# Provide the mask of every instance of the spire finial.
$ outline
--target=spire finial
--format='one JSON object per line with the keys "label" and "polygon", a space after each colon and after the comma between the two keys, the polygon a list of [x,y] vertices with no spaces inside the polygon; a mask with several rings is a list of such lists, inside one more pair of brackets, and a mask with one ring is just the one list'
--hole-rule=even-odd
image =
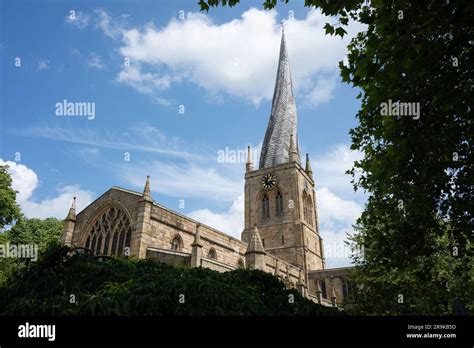
{"label": "spire finial", "polygon": [[74,196],[69,210],[68,214],[66,218],[66,221],[76,221],[76,196]]}
{"label": "spire finial", "polygon": [[149,201],[151,202],[152,200],[150,188],[150,184],[149,180],[150,176],[148,174],[147,177],[146,182],[142,196],[142,200]]}
{"label": "spire finial", "polygon": [[246,253],[247,254],[251,253],[255,253],[266,254],[258,229],[257,225],[255,224],[254,223],[254,228],[251,234],[250,239]]}
{"label": "spire finial", "polygon": [[247,149],[247,154],[246,171],[248,172],[253,171],[254,168],[253,167],[252,152],[250,144]]}
{"label": "spire finial", "polygon": [[290,134],[289,154],[289,163],[298,161],[298,153],[296,148],[295,147],[295,142],[293,134]]}
{"label": "spire finial", "polygon": [[200,239],[200,223],[197,223],[196,226],[196,231],[194,240],[191,246],[197,246],[201,247],[203,246]]}
{"label": "spire finial", "polygon": [[279,276],[279,261],[280,260],[276,259],[275,266],[274,274],[275,276]]}
{"label": "spire finial", "polygon": [[305,170],[308,175],[312,178],[313,177],[313,173],[310,162],[309,155],[307,152],[306,157],[306,165]]}

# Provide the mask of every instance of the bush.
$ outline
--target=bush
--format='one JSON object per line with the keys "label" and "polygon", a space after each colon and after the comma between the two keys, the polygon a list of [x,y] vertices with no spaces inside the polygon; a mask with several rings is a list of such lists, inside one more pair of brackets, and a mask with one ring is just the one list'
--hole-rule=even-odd
{"label": "bush", "polygon": [[[256,270],[238,270],[222,273],[203,268],[175,267],[149,259],[141,260],[118,258],[112,258],[99,261],[96,257],[75,251],[68,247],[56,245],[50,247],[38,260],[23,268],[14,271],[0,288],[0,314],[7,315],[210,315],[340,315],[344,313],[336,309],[322,306],[304,298],[295,289],[287,290],[282,282],[270,274]],[[294,296],[294,303],[289,302],[290,295]],[[75,303],[71,303],[71,296],[75,296]]]}

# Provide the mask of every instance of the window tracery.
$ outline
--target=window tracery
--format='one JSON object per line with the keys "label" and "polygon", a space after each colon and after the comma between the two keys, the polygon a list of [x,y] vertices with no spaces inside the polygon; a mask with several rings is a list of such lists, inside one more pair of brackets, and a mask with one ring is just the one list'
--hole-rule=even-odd
{"label": "window tracery", "polygon": [[130,220],[125,212],[121,209],[115,206],[111,206],[98,216],[91,226],[84,246],[89,249],[96,255],[123,255],[126,248],[130,247],[132,229]]}

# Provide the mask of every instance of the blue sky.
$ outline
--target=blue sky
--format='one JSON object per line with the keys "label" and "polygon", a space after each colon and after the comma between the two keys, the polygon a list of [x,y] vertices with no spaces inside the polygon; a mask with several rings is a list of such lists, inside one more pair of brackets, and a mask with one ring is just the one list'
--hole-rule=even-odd
{"label": "blue sky", "polygon": [[[0,49],[1,56],[0,159],[9,163],[22,210],[30,217],[65,216],[72,196],[77,195],[80,210],[113,185],[141,192],[147,175],[151,176],[153,197],[158,202],[239,238],[243,222],[242,189],[245,163],[220,163],[217,152],[227,149],[233,151],[244,150],[249,144],[257,150],[262,142],[269,116],[280,41],[280,21],[286,21],[286,34],[298,110],[298,130],[301,153],[310,153],[316,180],[321,231],[329,253],[340,245],[363,207],[364,196],[353,192],[349,177],[342,174],[360,154],[349,151],[349,129],[356,125],[355,115],[358,109],[357,91],[340,82],[337,65],[344,57],[348,40],[324,36],[323,24],[335,21],[303,7],[300,2],[280,6],[273,12],[261,10],[261,1],[246,1],[234,8],[220,8],[201,14],[195,1],[11,1],[1,0],[0,19],[1,24]],[[56,103],[64,101],[95,103],[95,118],[56,116]],[[345,256],[328,257],[328,267],[348,264]],[[361,29],[352,24],[348,31],[352,35]]]}

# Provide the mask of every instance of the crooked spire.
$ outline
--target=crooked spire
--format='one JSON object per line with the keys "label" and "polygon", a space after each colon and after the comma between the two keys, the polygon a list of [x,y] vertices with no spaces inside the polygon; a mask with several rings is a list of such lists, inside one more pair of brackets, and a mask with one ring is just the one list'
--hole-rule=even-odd
{"label": "crooked spire", "polygon": [[261,153],[259,168],[263,168],[270,167],[284,163],[288,163],[290,159],[290,146],[294,149],[296,160],[299,163],[299,150],[297,134],[297,113],[293,90],[289,61],[285,38],[284,28],[282,25],[282,33],[279,60],[275,86],[273,97],[271,113],[264,140]]}

